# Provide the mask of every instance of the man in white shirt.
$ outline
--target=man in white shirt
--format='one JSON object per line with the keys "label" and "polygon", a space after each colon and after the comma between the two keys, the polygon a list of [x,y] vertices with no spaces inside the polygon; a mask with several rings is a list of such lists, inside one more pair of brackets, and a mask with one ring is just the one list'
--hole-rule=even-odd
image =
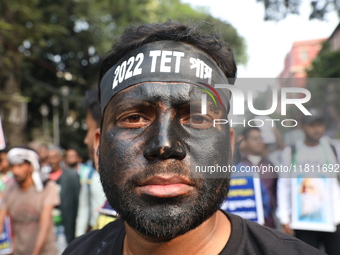
{"label": "man in white shirt", "polygon": [[[291,147],[286,147],[282,154],[282,161],[283,165],[287,166],[291,165],[295,172],[304,174],[303,178],[290,178],[291,176],[281,176],[278,182],[278,204],[277,215],[282,225],[284,232],[293,235],[311,245],[319,249],[322,244],[324,246],[327,254],[339,254],[340,248],[340,186],[335,174],[331,175],[330,171],[324,173],[325,167],[330,168],[338,164],[337,153],[335,148],[326,137],[323,137],[326,128],[324,118],[319,113],[315,113],[311,116],[304,116],[302,119],[302,129],[305,134],[305,139],[297,141],[295,145]],[[334,214],[327,217],[335,229],[329,230],[318,231],[317,227],[313,226],[313,222],[320,222],[326,220],[324,212],[319,211],[323,204],[325,207],[327,200],[329,205],[328,211]],[[297,219],[303,224],[297,225],[291,222]],[[297,189],[297,185],[293,186],[294,182],[300,185]]]}

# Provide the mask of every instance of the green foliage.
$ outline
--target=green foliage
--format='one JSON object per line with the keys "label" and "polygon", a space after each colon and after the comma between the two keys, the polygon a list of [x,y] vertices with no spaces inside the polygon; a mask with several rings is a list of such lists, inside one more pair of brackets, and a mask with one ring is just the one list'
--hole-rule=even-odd
{"label": "green foliage", "polygon": [[[329,41],[326,41],[323,46],[322,49],[312,63],[310,68],[307,71],[307,75],[309,79],[309,84],[307,84],[307,88],[310,90],[313,100],[310,101],[309,106],[311,108],[319,109],[320,111],[324,113],[327,121],[328,127],[336,129],[337,128],[339,132],[338,124],[340,120],[340,114],[338,110],[340,107],[340,102],[337,97],[340,93],[339,79],[340,77],[340,50],[336,50],[334,51],[331,49]],[[340,137],[339,133],[337,137]]]}
{"label": "green foliage", "polygon": [[[300,7],[301,3],[301,0],[257,0],[257,2],[262,2],[265,9],[265,13],[264,20],[268,21],[269,20],[273,20],[277,21],[286,18],[290,14],[299,14]],[[325,14],[332,11],[336,11],[339,16],[340,12],[340,2],[337,0],[310,0],[310,5],[311,3],[312,10],[310,14],[309,19],[314,19],[325,20]]]}
{"label": "green foliage", "polygon": [[323,46],[322,50],[320,52],[313,62],[310,68],[307,72],[308,77],[313,78],[339,78],[340,76],[340,61],[339,63],[340,55],[340,50],[332,51],[330,48],[329,42],[326,42]]}
{"label": "green foliage", "polygon": [[160,0],[160,5],[156,13],[156,17],[155,22],[163,22],[169,19],[177,20],[186,23],[206,23],[205,25],[203,24],[202,28],[205,32],[209,34],[213,33],[218,32],[223,39],[228,42],[232,49],[234,53],[236,60],[237,64],[246,64],[247,60],[246,49],[246,45],[243,38],[239,36],[236,29],[227,22],[216,18],[210,15],[204,8],[200,7],[196,9],[192,9],[189,4],[184,4],[179,1],[181,0]]}
{"label": "green foliage", "polygon": [[[1,0],[0,5],[0,89],[9,96],[16,91],[20,91],[29,101],[28,105],[27,140],[35,139],[36,130],[41,129],[42,118],[39,109],[42,104],[46,104],[49,108],[48,121],[52,121],[52,106],[50,100],[53,95],[58,95],[60,100],[59,111],[61,134],[61,145],[65,147],[70,144],[71,137],[81,146],[84,134],[82,127],[84,115],[80,107],[80,102],[85,90],[96,87],[100,60],[105,53],[109,50],[116,37],[128,26],[133,23],[137,24],[164,21],[168,19],[173,19],[188,22],[206,21],[215,25],[234,51],[235,56],[238,62],[244,64],[246,60],[244,40],[230,24],[215,18],[202,9],[192,9],[188,4],[184,4],[177,0],[31,0]],[[61,86],[68,86],[72,92],[67,97],[70,111],[73,115],[74,123],[66,124],[62,108],[65,98],[61,95]],[[52,129],[48,132],[52,135]]]}

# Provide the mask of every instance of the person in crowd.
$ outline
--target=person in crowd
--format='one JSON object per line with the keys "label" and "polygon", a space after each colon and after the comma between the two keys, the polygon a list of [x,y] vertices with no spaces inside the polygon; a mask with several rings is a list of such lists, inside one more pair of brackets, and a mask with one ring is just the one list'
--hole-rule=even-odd
{"label": "person in crowd", "polygon": [[[290,178],[292,176],[281,176],[278,181],[278,202],[277,215],[283,228],[284,232],[295,236],[305,242],[317,248],[324,247],[327,254],[333,255],[339,254],[340,248],[340,183],[335,176],[328,175],[324,172],[323,177],[318,175],[318,168],[326,164],[327,166],[338,164],[337,150],[328,138],[323,137],[326,128],[324,117],[319,113],[311,110],[312,115],[306,115],[301,119],[302,129],[306,138],[297,141],[293,146],[285,148],[282,154],[282,159],[283,165],[295,167],[302,177]],[[334,228],[331,232],[315,228],[315,223],[318,223],[318,219],[304,215],[312,213],[316,214],[315,209],[319,212],[322,199],[328,199],[331,208],[323,207],[323,209],[327,209],[332,212],[333,218],[328,220]],[[303,222],[307,220],[306,224],[291,226],[293,218],[299,219],[299,215],[302,216],[299,221]],[[299,196],[302,203],[293,203],[293,199],[297,199]],[[316,188],[315,183],[323,184],[321,188]],[[316,194],[316,190],[323,191]],[[324,194],[323,198],[319,198],[321,194]],[[310,178],[316,179],[312,182]],[[326,180],[329,184],[325,185]]]}
{"label": "person in crowd", "polygon": [[[55,181],[58,186],[61,204],[53,211],[55,228],[57,233],[57,240],[61,236],[65,235],[67,243],[70,243],[75,237],[75,231],[76,221],[78,206],[80,186],[79,177],[76,171],[68,169],[63,169],[60,164],[63,158],[62,151],[59,147],[53,146],[49,149],[48,161],[51,168],[51,172],[49,175],[50,180]],[[59,251],[66,247],[58,247]]]}
{"label": "person in crowd", "polygon": [[37,153],[29,148],[19,147],[15,147],[8,151],[8,159],[14,176],[15,182],[6,187],[0,206],[0,234],[2,231],[6,215],[10,215],[12,223],[14,238],[14,250],[13,254],[21,255],[55,255],[57,251],[55,244],[55,238],[53,230],[52,211],[55,206],[59,205],[60,201],[55,183],[50,181],[44,182],[41,181],[39,171],[40,171],[39,160]]}
{"label": "person in crowd", "polygon": [[78,173],[80,177],[82,176],[83,172],[87,172],[86,166],[82,163],[83,161],[79,151],[75,148],[70,148],[66,150],[64,164],[65,162],[65,168],[72,169],[73,169]]}
{"label": "person in crowd", "polygon": [[[285,147],[285,145],[280,132],[276,127],[273,127],[272,130],[271,130],[274,135],[275,139],[274,141],[264,141],[265,144],[267,149],[267,153],[265,155],[268,159],[270,161],[276,166],[280,166],[281,162],[281,156],[282,152]],[[261,133],[263,136],[263,132],[261,129]]]}
{"label": "person in crowd", "polygon": [[95,130],[100,127],[101,117],[101,111],[98,99],[98,92],[93,90],[85,92],[84,103],[84,107],[86,111],[86,123],[88,128],[87,133],[84,139],[84,142],[87,146],[89,159],[86,163],[88,169],[81,178],[81,186],[79,198],[78,214],[76,224],[76,236],[84,235],[95,227],[99,214],[99,212],[106,199],[100,180],[99,174],[96,170],[93,159],[94,159],[94,151],[93,147]]}
{"label": "person in crowd", "polygon": [[45,144],[40,144],[37,146],[37,150],[36,150],[39,156],[39,159],[41,171],[43,174],[47,175],[51,172],[51,168],[48,162],[48,157],[49,149],[47,145]]}
{"label": "person in crowd", "polygon": [[[265,149],[265,145],[262,139],[261,130],[257,127],[250,127],[243,130],[242,134],[244,138],[243,142],[244,152],[242,154],[240,162],[242,165],[251,166],[274,166],[272,162],[268,160],[266,156],[262,155]],[[278,174],[269,171],[259,175],[261,182],[260,184],[264,186],[266,191],[269,196],[269,205],[265,211],[265,226],[275,228],[274,216],[276,205],[276,190]]]}
{"label": "person in crowd", "polygon": [[[193,166],[221,165],[228,166],[231,162],[234,139],[234,131],[226,124],[214,125],[214,119],[226,119],[229,108],[230,93],[225,90],[216,91],[213,86],[217,84],[228,84],[233,82],[236,74],[236,66],[231,50],[224,41],[215,35],[207,35],[200,31],[198,26],[189,26],[173,21],[129,27],[102,63],[100,73],[100,100],[103,117],[101,128],[95,133],[95,152],[99,157],[99,172],[104,191],[110,204],[119,213],[120,218],[108,224],[102,229],[88,233],[72,242],[65,251],[65,255],[76,254],[229,254],[321,254],[318,250],[292,237],[223,211],[219,209],[228,191],[230,173],[221,173],[213,175],[197,172]],[[206,105],[201,104],[202,98],[207,98]]]}
{"label": "person in crowd", "polygon": [[8,150],[6,149],[2,149],[4,150],[0,150],[0,198],[1,200],[2,194],[6,186],[12,182],[13,182],[13,175],[11,171],[10,170],[10,165],[7,156]]}

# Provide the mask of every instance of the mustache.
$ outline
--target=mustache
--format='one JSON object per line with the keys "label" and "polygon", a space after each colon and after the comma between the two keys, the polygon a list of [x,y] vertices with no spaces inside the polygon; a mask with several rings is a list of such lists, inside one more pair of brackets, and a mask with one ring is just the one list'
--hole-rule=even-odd
{"label": "mustache", "polygon": [[186,164],[176,160],[169,162],[156,162],[153,164],[149,164],[143,167],[143,171],[137,171],[139,172],[132,171],[128,171],[133,173],[127,180],[126,182],[129,183],[129,186],[135,186],[139,183],[141,183],[147,180],[152,177],[157,176],[179,176],[189,180],[196,186],[202,177],[203,179],[203,175],[194,172],[190,170],[190,167]]}
{"label": "mustache", "polygon": [[24,182],[24,181],[27,179],[19,176],[14,175],[13,177],[15,181],[19,184]]}

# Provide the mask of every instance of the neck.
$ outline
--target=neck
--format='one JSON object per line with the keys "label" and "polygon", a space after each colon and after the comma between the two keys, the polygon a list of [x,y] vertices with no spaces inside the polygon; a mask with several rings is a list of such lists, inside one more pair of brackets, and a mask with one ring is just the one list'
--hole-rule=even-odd
{"label": "neck", "polygon": [[311,146],[316,146],[320,144],[319,140],[315,141],[316,140],[306,139],[304,143],[306,144],[304,145]]}
{"label": "neck", "polygon": [[205,254],[217,254],[221,252],[229,239],[231,232],[231,225],[229,220],[221,211],[217,211],[214,215],[195,229],[190,231],[185,234],[165,242],[157,239],[142,235],[125,223],[126,231],[126,235],[124,240],[123,251],[124,255],[146,254],[153,255],[160,254],[165,255],[176,254],[179,250],[184,254],[192,255]]}
{"label": "neck", "polygon": [[57,168],[52,169],[54,168],[51,169],[51,173],[54,173],[62,169],[61,168],[61,167]]}
{"label": "neck", "polygon": [[245,155],[252,156],[262,157],[262,154],[261,153],[253,152],[247,152],[247,154]]}
{"label": "neck", "polygon": [[34,185],[33,180],[32,178],[27,178],[25,181],[19,184],[20,190],[25,191],[32,187]]}
{"label": "neck", "polygon": [[48,160],[44,160],[40,161],[40,166],[43,166],[48,165]]}

